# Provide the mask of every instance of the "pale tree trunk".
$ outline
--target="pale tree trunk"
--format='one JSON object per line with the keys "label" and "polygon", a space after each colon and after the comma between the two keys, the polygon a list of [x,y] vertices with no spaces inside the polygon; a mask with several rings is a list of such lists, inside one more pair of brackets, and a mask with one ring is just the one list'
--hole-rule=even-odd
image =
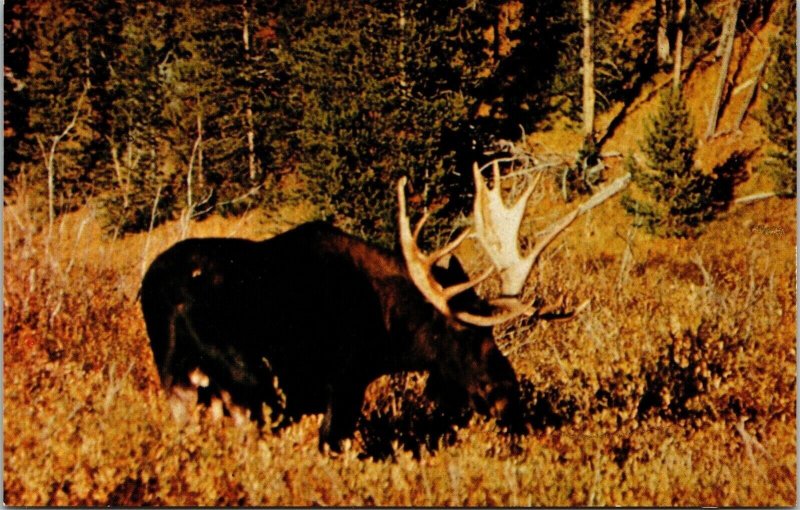
{"label": "pale tree trunk", "polygon": [[181,239],[185,239],[188,234],[190,224],[195,212],[196,206],[193,193],[194,179],[194,165],[196,160],[201,165],[202,151],[202,117],[198,111],[197,118],[197,135],[190,156],[188,166],[186,184],[187,182],[187,199],[186,208],[183,212],[181,218]]}
{"label": "pale tree trunk", "polygon": [[121,162],[119,156],[119,149],[118,144],[110,137],[106,137],[107,140],[111,149],[111,154],[117,182],[123,193],[123,207],[127,208],[129,204],[129,197],[128,188],[126,182],[127,180],[124,175]]}
{"label": "pale tree trunk", "polygon": [[503,9],[499,9],[498,15],[495,21],[492,25],[493,36],[492,47],[493,58],[495,64],[499,62],[502,58],[501,51],[502,17],[504,13]]}
{"label": "pale tree trunk", "polygon": [[678,4],[676,16],[676,31],[674,53],[673,86],[674,90],[679,90],[681,86],[681,77],[683,49],[684,27],[686,19],[687,7],[686,0],[678,0]]}
{"label": "pale tree trunk", "polygon": [[152,231],[155,225],[155,219],[157,214],[159,201],[160,201],[160,194],[164,185],[160,183],[156,191],[151,212],[149,226],[142,251],[141,262],[141,271],[140,273],[142,277],[145,275],[147,267],[147,262]]}
{"label": "pale tree trunk", "polygon": [[771,52],[768,50],[767,54],[758,67],[755,75],[752,79],[752,83],[743,107],[738,115],[733,127],[733,131],[739,131],[744,118],[749,108],[752,103],[758,88],[758,84],[768,61]]}
{"label": "pale tree trunk", "polygon": [[657,32],[656,36],[657,54],[658,65],[660,66],[671,62],[670,45],[668,34],[669,15],[668,0],[656,0],[656,12]]}
{"label": "pale tree trunk", "polygon": [[400,68],[400,79],[399,83],[401,90],[402,96],[405,100],[407,96],[408,88],[408,84],[406,68],[407,59],[406,52],[405,39],[406,35],[405,31],[407,22],[405,8],[405,2],[399,2],[398,25],[400,32],[400,36],[398,48],[398,60]]}
{"label": "pale tree trunk", "polygon": [[58,146],[61,142],[75,127],[90,85],[88,79],[77,101],[73,116],[65,128],[60,134],[51,137],[49,150],[45,148],[44,143],[41,138],[37,136],[36,140],[41,150],[47,175],[48,197],[48,240],[52,234],[52,229],[55,217],[55,163],[56,153]]}
{"label": "pale tree trunk", "polygon": [[594,142],[594,136],[595,98],[594,77],[593,41],[594,37],[593,0],[581,0],[582,15],[583,23],[583,46],[582,50],[583,72],[583,134],[586,142]]}
{"label": "pale tree trunk", "polygon": [[[728,14],[723,22],[720,36],[715,53],[715,58],[719,58],[723,57],[727,43],[728,38],[734,35],[737,18],[738,16],[735,15],[729,10]],[[734,0],[729,9],[735,8],[739,2]]]}
{"label": "pale tree trunk", "polygon": [[[248,149],[248,161],[249,177],[251,182],[255,182],[257,175],[257,171],[255,151],[255,139],[251,90],[247,89],[246,96],[246,121]],[[248,4],[249,0],[243,0],[242,5],[243,27],[242,35],[244,48],[245,65],[249,65],[251,60],[250,49],[250,35],[249,31],[250,17],[250,12]]]}
{"label": "pale tree trunk", "polygon": [[202,113],[198,112],[196,121],[198,150],[197,155],[197,183],[200,188],[204,187],[205,183],[205,180],[203,164],[203,132]]}
{"label": "pale tree trunk", "polygon": [[733,0],[725,24],[728,28],[723,30],[724,40],[722,37],[719,43],[720,48],[724,43],[724,48],[722,52],[722,60],[711,110],[709,114],[707,129],[705,135],[706,139],[710,138],[715,134],[723,95],[728,73],[734,42],[735,28],[737,20],[740,0]]}

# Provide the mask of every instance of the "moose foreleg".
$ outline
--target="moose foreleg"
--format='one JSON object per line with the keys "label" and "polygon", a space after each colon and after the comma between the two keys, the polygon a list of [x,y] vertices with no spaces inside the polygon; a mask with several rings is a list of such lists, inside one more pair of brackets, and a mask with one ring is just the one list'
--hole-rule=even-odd
{"label": "moose foreleg", "polygon": [[320,428],[319,439],[319,449],[322,453],[326,444],[330,447],[331,451],[338,453],[342,450],[342,440],[353,437],[357,420],[360,415],[366,386],[360,385],[345,385],[337,386],[327,385],[327,402],[326,411]]}

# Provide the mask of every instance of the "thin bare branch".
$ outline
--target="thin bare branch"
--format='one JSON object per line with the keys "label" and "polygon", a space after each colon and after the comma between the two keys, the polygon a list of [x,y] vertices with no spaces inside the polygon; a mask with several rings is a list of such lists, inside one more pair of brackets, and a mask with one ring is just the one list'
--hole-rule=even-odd
{"label": "thin bare branch", "polygon": [[774,192],[762,192],[749,195],[735,199],[734,202],[736,204],[746,204],[765,199],[770,198],[777,196],[777,193],[773,191]]}
{"label": "thin bare branch", "polygon": [[155,196],[151,213],[148,231],[145,239],[145,243],[142,254],[141,267],[141,275],[144,276],[147,268],[147,259],[152,231],[154,227],[157,210],[160,199],[160,195],[163,185],[164,184],[159,184]]}
{"label": "thin bare branch", "polygon": [[601,204],[625,188],[630,181],[631,175],[627,174],[617,179],[597,193],[579,207],[535,235],[543,237],[537,243],[532,255],[535,261],[543,250],[557,235],[563,231],[579,216],[587,212]]}

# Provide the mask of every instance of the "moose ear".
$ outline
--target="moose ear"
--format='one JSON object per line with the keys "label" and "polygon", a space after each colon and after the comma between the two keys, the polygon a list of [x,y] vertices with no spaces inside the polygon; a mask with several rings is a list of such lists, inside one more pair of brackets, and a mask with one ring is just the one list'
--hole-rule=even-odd
{"label": "moose ear", "polygon": [[[457,257],[451,254],[446,260],[442,259],[438,263],[433,265],[431,273],[436,280],[443,286],[447,287],[463,283],[470,280],[469,276]],[[488,311],[486,304],[475,291],[473,287],[454,296],[449,300],[449,304],[454,310],[475,313],[485,312]]]}
{"label": "moose ear", "polygon": [[464,268],[456,256],[450,255],[438,261],[432,268],[432,274],[437,281],[444,286],[449,286],[468,281],[469,277]]}

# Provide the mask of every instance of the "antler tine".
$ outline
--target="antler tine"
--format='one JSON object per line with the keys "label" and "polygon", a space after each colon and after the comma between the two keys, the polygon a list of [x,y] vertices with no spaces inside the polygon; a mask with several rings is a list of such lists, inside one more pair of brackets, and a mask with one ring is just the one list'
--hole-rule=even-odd
{"label": "antler tine", "polygon": [[555,237],[569,226],[579,215],[583,214],[604,202],[622,190],[630,181],[631,177],[630,173],[618,178],[613,182],[595,194],[588,200],[576,209],[564,216],[558,220],[544,231],[536,235],[544,235],[536,244],[535,248],[530,255],[536,260],[542,251]]}
{"label": "antler tine", "polygon": [[397,185],[398,205],[398,211],[400,222],[400,226],[402,230],[402,223],[408,224],[408,218],[406,209],[405,192],[404,190],[407,183],[407,176],[402,176],[398,181]]}
{"label": "antler tine", "polygon": [[[398,184],[399,224],[401,232],[401,244],[405,231],[415,247],[421,231],[425,223],[430,216],[430,211],[425,211],[422,217],[415,226],[413,234],[410,229],[410,219],[407,212],[404,190],[408,179],[404,176],[399,179]],[[444,257],[456,249],[471,232],[468,227],[454,240],[449,243],[445,246],[435,251],[431,255],[426,255],[417,249],[417,253],[420,258],[425,260],[427,264],[432,264]]]}
{"label": "antler tine", "polygon": [[515,298],[501,298],[490,303],[506,308],[504,312],[488,316],[477,315],[466,312],[461,312],[456,315],[458,319],[464,322],[479,326],[490,327],[498,325],[509,321],[521,316],[525,316],[530,317],[536,312],[532,302],[527,304],[523,303]]}
{"label": "antler tine", "polygon": [[534,261],[537,259],[540,254],[554,238],[571,224],[577,217],[579,213],[579,209],[576,209],[562,218],[555,224],[551,227],[540,241],[536,243],[536,246],[530,255]]}
{"label": "antler tine", "polygon": [[401,247],[411,279],[423,295],[435,308],[448,317],[456,317],[448,304],[448,300],[457,294],[480,283],[481,278],[462,284],[446,288],[442,287],[432,276],[432,265],[438,260],[457,248],[460,243],[468,236],[470,230],[465,230],[453,241],[443,248],[428,256],[420,250],[416,242],[423,221],[419,222],[413,235],[410,228],[410,220],[407,213],[405,195],[406,177],[402,177],[397,184],[398,206],[398,219]]}
{"label": "antler tine", "polygon": [[[524,214],[524,210],[528,200],[535,188],[541,177],[540,173],[531,183],[527,185],[525,189],[513,204],[508,208],[514,211],[514,217],[519,217],[521,219]],[[500,177],[499,162],[496,160],[492,161],[494,187],[491,191],[499,197],[498,200],[502,203],[500,187]]]}
{"label": "antler tine", "polygon": [[483,274],[469,281],[451,286],[445,289],[445,296],[449,299],[467,290],[476,286],[488,278],[494,271],[494,267],[486,269]]}
{"label": "antler tine", "polygon": [[502,202],[499,165],[496,160],[492,166],[494,186],[490,191],[481,174],[477,163],[473,167],[473,173],[475,188],[474,219],[477,236],[492,262],[500,272],[502,284],[502,294],[507,295],[516,295],[520,293],[535,260],[530,255],[523,257],[518,248],[518,234],[525,208],[538,180],[534,180],[511,206],[507,206]]}
{"label": "antler tine", "polygon": [[430,215],[430,211],[426,210],[421,218],[417,223],[414,230],[413,235],[414,243],[418,242],[419,235],[421,231],[423,226],[428,219]]}

